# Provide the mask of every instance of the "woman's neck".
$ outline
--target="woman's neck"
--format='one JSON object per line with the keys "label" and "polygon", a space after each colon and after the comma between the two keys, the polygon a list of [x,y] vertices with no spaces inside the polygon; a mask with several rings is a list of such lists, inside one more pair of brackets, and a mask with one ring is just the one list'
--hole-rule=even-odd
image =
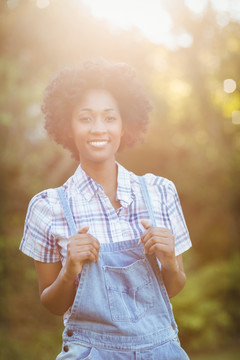
{"label": "woman's neck", "polygon": [[95,181],[103,187],[105,194],[109,197],[111,201],[116,198],[117,184],[118,168],[116,163],[115,160],[114,161],[103,163],[92,163],[85,165],[87,164],[81,164],[83,170]]}

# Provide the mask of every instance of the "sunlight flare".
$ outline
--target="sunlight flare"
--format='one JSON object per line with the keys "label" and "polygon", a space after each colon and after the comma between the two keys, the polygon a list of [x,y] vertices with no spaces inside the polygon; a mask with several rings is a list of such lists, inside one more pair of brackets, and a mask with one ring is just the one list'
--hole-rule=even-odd
{"label": "sunlight flare", "polygon": [[115,25],[127,30],[133,27],[138,28],[142,33],[145,36],[155,43],[160,43],[164,42],[164,38],[171,29],[172,27],[172,20],[168,12],[164,9],[159,0],[131,0],[133,1],[125,0],[120,1],[102,0],[82,0],[88,6],[89,6],[94,16],[99,18],[103,18]]}

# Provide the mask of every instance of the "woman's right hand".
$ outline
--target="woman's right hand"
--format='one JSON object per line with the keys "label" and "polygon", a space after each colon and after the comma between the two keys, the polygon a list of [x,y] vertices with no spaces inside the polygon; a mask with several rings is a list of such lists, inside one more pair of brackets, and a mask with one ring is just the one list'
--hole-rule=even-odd
{"label": "woman's right hand", "polygon": [[90,227],[85,227],[80,229],[76,235],[72,236],[68,239],[67,250],[67,257],[66,262],[64,266],[65,270],[65,277],[69,280],[75,280],[76,276],[81,272],[83,265],[86,261],[94,262],[98,261],[99,251],[101,246],[98,240],[91,235],[87,233]]}
{"label": "woman's right hand", "polygon": [[63,315],[73,303],[76,292],[75,281],[77,276],[82,270],[84,262],[88,261],[92,262],[98,260],[100,245],[99,241],[91,235],[87,233],[89,227],[81,228],[76,235],[70,237],[68,240],[66,261],[62,268],[62,262],[50,263],[46,263],[38,261],[35,261],[39,282],[39,286],[41,301],[45,307],[53,313],[59,315]]}

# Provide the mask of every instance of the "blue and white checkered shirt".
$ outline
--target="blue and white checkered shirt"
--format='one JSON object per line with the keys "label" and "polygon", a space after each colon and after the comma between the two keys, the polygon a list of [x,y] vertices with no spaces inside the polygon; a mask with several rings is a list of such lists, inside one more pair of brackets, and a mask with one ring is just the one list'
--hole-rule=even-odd
{"label": "blue and white checkered shirt", "polygon": [[[102,187],[87,175],[79,165],[73,176],[69,178],[63,186],[65,190],[76,225],[78,229],[89,226],[89,232],[102,243],[114,242],[140,238],[145,230],[140,221],[149,217],[140,186],[138,177],[118,164],[118,179],[117,198],[122,206],[116,211],[104,192]],[[56,189],[47,189],[34,196],[29,205],[25,223],[24,235],[21,242],[20,248],[24,253],[38,261],[49,263],[60,261],[64,262],[66,258],[67,240],[70,235],[70,231],[60,204]],[[175,254],[179,255],[191,247],[191,243],[176,189],[173,183],[167,179],[146,173],[145,177],[157,226],[170,229],[175,237]]]}

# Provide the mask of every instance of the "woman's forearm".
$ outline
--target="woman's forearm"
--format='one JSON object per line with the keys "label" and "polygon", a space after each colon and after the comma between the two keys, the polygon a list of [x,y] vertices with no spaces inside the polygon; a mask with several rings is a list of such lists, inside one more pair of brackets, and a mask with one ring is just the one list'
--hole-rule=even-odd
{"label": "woman's forearm", "polygon": [[66,273],[64,266],[59,273],[59,274],[55,281],[49,286],[43,290],[40,297],[42,303],[48,310],[56,315],[63,315],[73,303],[76,291],[75,286],[75,278],[69,278]]}
{"label": "woman's forearm", "polygon": [[175,296],[176,295],[184,288],[186,281],[186,276],[183,270],[182,270],[177,266],[174,268],[170,269],[166,269],[162,267],[161,271],[164,283],[167,291],[170,298]]}

